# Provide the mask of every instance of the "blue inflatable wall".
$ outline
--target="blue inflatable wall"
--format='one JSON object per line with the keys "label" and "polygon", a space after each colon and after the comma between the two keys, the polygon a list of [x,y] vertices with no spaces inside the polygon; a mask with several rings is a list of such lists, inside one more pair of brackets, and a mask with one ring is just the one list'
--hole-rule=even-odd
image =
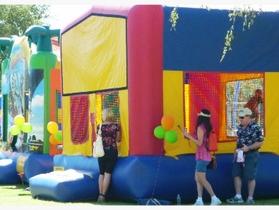
{"label": "blue inflatable wall", "polygon": [[53,157],[45,154],[31,153],[19,153],[13,152],[15,153],[0,153],[0,184],[17,184],[21,182],[20,176],[18,175],[17,168],[17,163],[18,159],[23,157],[26,159],[23,166],[24,174],[23,181],[27,183],[28,183],[30,178],[36,175],[49,172],[53,170]]}
{"label": "blue inflatable wall", "polygon": [[53,171],[53,157],[49,155],[45,154],[33,153],[30,153],[26,154],[28,157],[24,165],[24,175],[27,181],[32,177],[39,174],[47,173]]}
{"label": "blue inflatable wall", "polygon": [[[54,164],[56,167],[60,167],[64,169],[64,171],[56,171],[46,174],[42,174],[35,176],[30,179],[30,186],[31,192],[33,197],[41,198],[45,198],[63,202],[70,201],[96,200],[98,195],[98,179],[99,173],[97,160],[94,158],[90,158],[82,156],[70,156],[58,155],[54,157]],[[67,170],[69,169],[75,169],[73,170]]]}
{"label": "blue inflatable wall", "polygon": [[[196,187],[194,179],[195,162],[194,155],[180,155],[177,160],[171,157],[159,156],[132,156],[119,159],[113,173],[112,180],[108,195],[108,199],[123,200],[141,200],[153,198],[175,202],[178,194],[180,195],[183,203],[192,203],[196,198]],[[257,184],[255,192],[255,198],[268,198],[279,197],[279,169],[273,166],[279,165],[279,156],[268,153],[261,153],[257,177]],[[218,166],[217,169],[208,171],[208,179],[212,185],[218,197],[224,200],[234,195],[233,180],[231,174],[233,155],[230,154],[217,155]],[[79,156],[69,156],[59,155],[54,158],[55,165],[64,166],[64,170],[72,168],[82,171],[87,171],[92,173],[94,185],[90,181],[90,186],[96,188],[92,190],[90,187],[90,194],[88,189],[83,191],[87,198],[96,199],[98,192],[98,164],[96,159]],[[84,184],[80,185],[79,182],[68,184],[64,182],[62,187],[60,187],[58,191],[56,186],[52,186],[48,185],[47,178],[41,179],[36,179],[34,183],[30,182],[31,191],[33,190],[36,195],[50,195],[54,200],[71,201],[80,197],[79,193],[80,189],[85,189]],[[243,196],[247,194],[245,182],[243,188]],[[209,201],[209,196],[205,192],[205,200]],[[74,194],[66,195],[71,189]]]}
{"label": "blue inflatable wall", "polygon": [[17,159],[18,157],[18,153],[0,153],[0,184],[17,184],[21,182],[21,180],[16,170]]}

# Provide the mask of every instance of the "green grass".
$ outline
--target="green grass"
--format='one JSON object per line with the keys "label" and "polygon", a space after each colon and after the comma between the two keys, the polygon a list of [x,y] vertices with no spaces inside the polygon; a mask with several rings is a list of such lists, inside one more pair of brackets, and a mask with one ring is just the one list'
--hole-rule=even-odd
{"label": "green grass", "polygon": [[96,205],[135,205],[135,203],[123,202],[114,202],[110,201],[103,203],[98,203],[95,201],[73,202],[68,202],[66,203],[62,202],[58,202],[47,200],[36,199],[32,198],[31,193],[31,192],[26,190],[26,186],[20,185],[4,185],[0,186],[0,205],[24,205],[33,206],[40,205],[54,206],[58,205],[59,206],[68,205],[80,207],[86,207]]}
{"label": "green grass", "polygon": [[[110,201],[103,203],[98,203],[95,201],[73,202],[66,202],[68,203],[51,201],[49,200],[33,199],[30,191],[25,190],[26,186],[20,185],[3,185],[1,186],[0,187],[0,204],[3,205],[20,205],[37,206],[41,205],[52,206],[62,206],[69,205],[73,207],[89,207],[95,205],[136,205],[136,203],[126,202],[114,202]],[[257,199],[256,201],[256,205],[279,205],[279,198],[275,199]],[[224,202],[223,201],[223,205],[229,205]],[[191,204],[186,204],[189,205]]]}

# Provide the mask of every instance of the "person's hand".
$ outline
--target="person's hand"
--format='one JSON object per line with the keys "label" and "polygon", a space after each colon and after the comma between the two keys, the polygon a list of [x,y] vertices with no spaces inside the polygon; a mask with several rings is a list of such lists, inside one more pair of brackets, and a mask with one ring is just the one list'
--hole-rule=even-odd
{"label": "person's hand", "polygon": [[244,151],[244,152],[248,152],[249,151],[249,147],[245,145],[240,149]]}
{"label": "person's hand", "polygon": [[181,131],[183,134],[184,138],[188,139],[189,141],[190,137],[189,139],[190,135],[191,134],[188,134],[186,129],[185,128],[181,128],[180,124],[179,126],[178,124],[177,126]]}

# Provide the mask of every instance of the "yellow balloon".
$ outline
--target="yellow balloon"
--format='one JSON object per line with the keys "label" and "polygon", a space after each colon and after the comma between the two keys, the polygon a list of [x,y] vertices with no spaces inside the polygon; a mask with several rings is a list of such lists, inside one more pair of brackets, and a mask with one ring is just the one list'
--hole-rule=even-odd
{"label": "yellow balloon", "polygon": [[25,120],[24,116],[20,115],[16,115],[18,116],[15,116],[14,120],[14,124],[19,126],[24,125],[22,124],[26,121]]}
{"label": "yellow balloon", "polygon": [[20,128],[16,125],[12,125],[14,126],[11,126],[10,132],[12,136],[18,135],[20,132]]}
{"label": "yellow balloon", "polygon": [[58,132],[58,124],[56,122],[52,121],[50,121],[47,125],[47,130],[50,132],[48,133],[55,134]]}
{"label": "yellow balloon", "polygon": [[32,125],[30,123],[26,122],[22,124],[24,125],[21,126],[21,131],[25,133],[30,133],[32,130]]}

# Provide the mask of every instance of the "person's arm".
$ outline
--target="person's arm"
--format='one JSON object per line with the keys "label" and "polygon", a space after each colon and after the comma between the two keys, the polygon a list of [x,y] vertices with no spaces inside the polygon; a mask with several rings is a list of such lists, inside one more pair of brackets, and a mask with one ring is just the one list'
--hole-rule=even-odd
{"label": "person's arm", "polygon": [[184,130],[183,133],[185,138],[187,138],[191,140],[196,144],[199,146],[202,145],[203,141],[204,133],[203,129],[200,127],[198,127],[197,132],[197,139],[192,136]]}
{"label": "person's arm", "polygon": [[116,142],[120,143],[121,138],[120,131],[117,131],[116,138]]}
{"label": "person's arm", "polygon": [[244,145],[242,148],[243,151],[246,152],[251,151],[249,150],[254,150],[258,149],[262,146],[263,142],[262,141],[260,142],[256,142],[249,146]]}

